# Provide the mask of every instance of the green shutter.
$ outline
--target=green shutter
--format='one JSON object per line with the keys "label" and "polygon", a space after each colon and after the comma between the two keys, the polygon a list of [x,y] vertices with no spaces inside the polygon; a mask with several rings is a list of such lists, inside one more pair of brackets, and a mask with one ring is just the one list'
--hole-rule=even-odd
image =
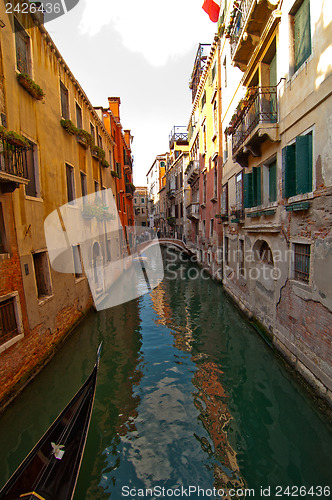
{"label": "green shutter", "polygon": [[299,194],[307,193],[312,191],[312,133],[302,136],[298,136],[296,139],[296,193]]}
{"label": "green shutter", "polygon": [[296,195],[295,168],[295,145],[290,145],[283,148],[282,153],[282,186],[283,198],[287,198]]}
{"label": "green shutter", "polygon": [[299,68],[310,55],[311,53],[311,39],[310,16],[310,0],[304,0],[303,2],[294,16],[294,39],[295,61],[295,72]]}
{"label": "green shutter", "polygon": [[277,200],[277,165],[275,160],[269,167],[269,202],[273,202]]}
{"label": "green shutter", "polygon": [[261,167],[255,167],[252,169],[253,175],[253,206],[256,206],[261,205]]}
{"label": "green shutter", "polygon": [[253,206],[253,178],[252,174],[253,173],[243,174],[244,199],[244,208],[249,208]]}

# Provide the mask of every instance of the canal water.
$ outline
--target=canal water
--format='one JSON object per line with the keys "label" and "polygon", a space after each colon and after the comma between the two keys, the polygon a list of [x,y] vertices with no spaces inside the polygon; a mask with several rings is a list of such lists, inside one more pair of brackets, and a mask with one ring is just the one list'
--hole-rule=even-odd
{"label": "canal water", "polygon": [[[192,262],[184,262],[180,255],[167,251],[165,255],[165,277],[162,283],[149,294],[117,307],[99,312],[91,312],[46,367],[0,418],[0,484],[4,483],[79,387],[93,367],[98,343],[103,342],[95,402],[88,439],[74,500],[137,498],[244,498],[242,491],[251,489],[250,497],[288,498],[295,496],[306,498],[330,498],[332,462],[332,431],[331,426],[298,381],[227,298],[221,287]],[[218,496],[212,496],[213,488],[220,491]]]}

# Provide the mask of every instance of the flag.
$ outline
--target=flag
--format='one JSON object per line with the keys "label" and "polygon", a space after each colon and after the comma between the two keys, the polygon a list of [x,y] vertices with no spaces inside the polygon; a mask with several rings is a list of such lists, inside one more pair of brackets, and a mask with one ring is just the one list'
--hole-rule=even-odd
{"label": "flag", "polygon": [[212,22],[218,22],[220,10],[220,0],[204,0],[203,6],[202,7],[205,12],[209,15],[209,17]]}

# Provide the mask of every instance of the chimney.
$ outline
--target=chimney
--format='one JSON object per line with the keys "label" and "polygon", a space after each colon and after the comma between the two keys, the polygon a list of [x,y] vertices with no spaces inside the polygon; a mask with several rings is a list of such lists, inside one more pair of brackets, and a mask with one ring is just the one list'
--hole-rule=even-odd
{"label": "chimney", "polygon": [[133,139],[133,136],[131,136],[131,131],[127,129],[128,130],[124,130],[124,135],[125,141],[129,149],[130,147],[131,149],[131,143]]}
{"label": "chimney", "polygon": [[108,97],[109,106],[110,110],[116,118],[120,119],[120,104],[121,102],[120,97]]}

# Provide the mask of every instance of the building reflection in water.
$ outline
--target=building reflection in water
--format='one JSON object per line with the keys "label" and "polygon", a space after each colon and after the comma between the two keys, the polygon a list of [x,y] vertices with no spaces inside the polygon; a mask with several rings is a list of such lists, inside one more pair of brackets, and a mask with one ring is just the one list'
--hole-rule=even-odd
{"label": "building reflection in water", "polygon": [[[197,368],[191,383],[197,389],[193,394],[193,402],[199,413],[199,419],[210,438],[210,442],[205,436],[194,435],[208,456],[214,458],[213,472],[214,476],[214,485],[215,489],[244,488],[245,484],[240,472],[236,454],[228,439],[228,427],[232,418],[227,406],[228,397],[222,385],[222,371],[219,364],[212,360],[208,350],[197,338],[197,325],[203,324],[199,321],[200,312],[198,304],[205,299],[197,296],[197,282],[195,286],[195,295],[191,293],[191,283],[187,281],[172,283],[174,282],[166,280],[150,294],[154,310],[158,315],[156,323],[164,325],[171,329],[174,339],[174,346],[180,350],[192,354],[191,358]],[[176,293],[180,293],[187,298],[179,302],[170,303],[166,298],[174,297],[174,293],[170,293],[170,288],[175,287],[179,288]],[[213,314],[210,315],[211,320],[206,321],[206,315],[204,315],[204,329],[213,328]],[[182,307],[185,301],[186,306]]]}
{"label": "building reflection in water", "polygon": [[[137,408],[140,402],[140,397],[135,393],[135,389],[139,384],[143,374],[140,368],[142,357],[141,351],[142,339],[139,324],[139,306],[137,301],[127,302],[125,309],[121,306],[99,312],[97,317],[98,325],[97,333],[103,340],[103,352],[98,377],[98,392],[96,396],[94,409],[95,417],[91,422],[89,437],[90,443],[95,444],[95,450],[91,450],[83,463],[77,490],[77,498],[92,500],[105,497],[105,492],[111,489],[115,482],[115,472],[120,466],[121,457],[120,450],[122,437],[130,434],[134,437],[136,432],[135,420],[137,416]],[[87,484],[84,479],[84,469],[87,473]]]}

